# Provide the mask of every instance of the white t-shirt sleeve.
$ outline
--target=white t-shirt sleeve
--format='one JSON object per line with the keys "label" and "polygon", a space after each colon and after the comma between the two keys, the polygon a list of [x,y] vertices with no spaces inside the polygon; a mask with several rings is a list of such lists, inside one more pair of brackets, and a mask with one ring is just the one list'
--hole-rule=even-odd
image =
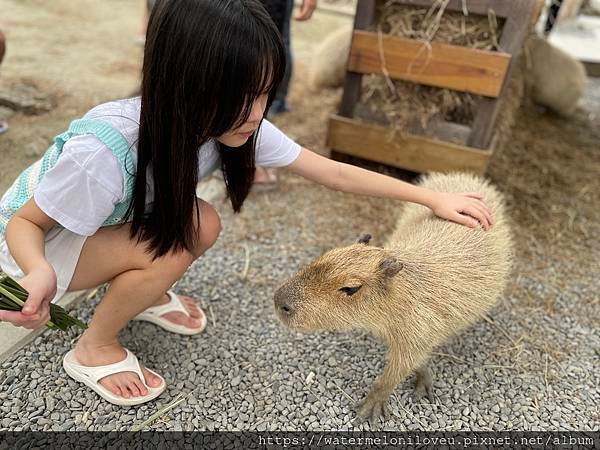
{"label": "white t-shirt sleeve", "polygon": [[281,167],[289,165],[296,160],[299,155],[302,147],[287,136],[269,121],[265,119],[262,122],[257,139],[256,148],[256,165],[266,167]]}
{"label": "white t-shirt sleeve", "polygon": [[118,161],[111,151],[93,135],[80,135],[68,140],[55,166],[46,173],[34,192],[34,200],[41,210],[65,228],[77,234],[88,236],[95,234],[109,216],[113,213],[115,205],[124,198],[124,178]]}

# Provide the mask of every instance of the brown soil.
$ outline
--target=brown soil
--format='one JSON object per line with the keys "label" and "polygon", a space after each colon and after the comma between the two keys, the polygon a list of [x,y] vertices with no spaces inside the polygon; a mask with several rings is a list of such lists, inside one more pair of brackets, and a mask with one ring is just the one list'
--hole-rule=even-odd
{"label": "brown soil", "polygon": [[91,107],[107,100],[127,96],[137,86],[141,48],[135,45],[134,41],[141,14],[139,1],[133,0],[79,1],[57,0],[50,2],[42,0],[0,0],[0,27],[7,38],[7,52],[0,69],[0,88],[31,84],[52,100],[55,107],[49,113],[34,115],[19,112],[9,118],[10,131],[0,137],[0,154],[2,158],[0,169],[0,191],[4,192],[19,171],[38,158],[46,149],[54,136],[64,131],[70,121],[84,113]]}

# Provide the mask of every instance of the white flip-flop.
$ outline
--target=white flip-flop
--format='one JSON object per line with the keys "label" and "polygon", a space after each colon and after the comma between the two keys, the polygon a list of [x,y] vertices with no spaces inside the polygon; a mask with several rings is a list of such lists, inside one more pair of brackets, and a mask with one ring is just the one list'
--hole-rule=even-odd
{"label": "white flip-flop", "polygon": [[203,331],[207,324],[206,316],[202,310],[201,323],[197,328],[190,328],[180,324],[176,324],[161,316],[167,313],[172,312],[181,312],[185,314],[189,317],[189,313],[177,295],[171,291],[167,291],[170,302],[163,305],[150,307],[133,318],[132,320],[147,321],[159,326],[168,331],[179,334],[186,335],[193,335],[198,334]]}
{"label": "white flip-flop", "polygon": [[[155,372],[147,368],[147,370],[162,380],[161,386],[155,388],[147,385],[138,360],[136,356],[126,348],[127,355],[125,359],[116,363],[102,366],[82,366],[76,358],[73,350],[69,351],[63,358],[63,366],[68,375],[77,381],[83,383],[109,402],[121,406],[129,406],[136,405],[150,401],[159,396],[166,388],[165,380]],[[132,372],[136,373],[149,392],[144,396],[127,398],[116,395],[100,384],[98,381],[107,376],[124,372]]]}

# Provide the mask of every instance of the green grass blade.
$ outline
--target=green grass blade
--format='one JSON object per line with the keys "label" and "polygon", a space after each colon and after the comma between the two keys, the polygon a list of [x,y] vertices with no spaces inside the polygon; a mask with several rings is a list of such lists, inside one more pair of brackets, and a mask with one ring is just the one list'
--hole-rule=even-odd
{"label": "green grass blade", "polygon": [[2,286],[7,290],[17,297],[24,301],[27,299],[28,295],[28,293],[24,294],[23,293],[22,291],[14,288],[10,286],[6,285],[3,284]]}
{"label": "green grass blade", "polygon": [[25,302],[21,300],[4,287],[1,283],[0,286],[0,294],[1,294],[9,300],[20,306],[21,306],[21,309],[25,303]]}
{"label": "green grass blade", "polygon": [[12,288],[18,291],[22,294],[26,296],[28,296],[28,292],[17,282],[12,278],[8,276],[7,276],[2,280],[2,284]]}

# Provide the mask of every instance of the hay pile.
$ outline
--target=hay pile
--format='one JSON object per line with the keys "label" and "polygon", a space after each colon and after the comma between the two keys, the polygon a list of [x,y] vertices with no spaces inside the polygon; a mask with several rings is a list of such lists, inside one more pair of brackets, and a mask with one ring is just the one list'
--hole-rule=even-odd
{"label": "hay pile", "polygon": [[[449,121],[469,126],[473,123],[475,107],[480,96],[460,92],[421,85],[409,82],[392,80],[384,75],[369,75],[363,77],[362,94],[356,110],[357,117],[391,126],[398,131],[409,131],[427,134],[427,126],[437,121]],[[504,21],[491,13],[488,17],[469,14],[466,8],[461,12],[446,11],[447,0],[437,0],[430,9],[399,4],[394,0],[378,3],[377,17],[371,31],[383,34],[414,39],[423,41],[425,55],[427,51],[427,42],[437,42],[484,50],[497,50]]]}

